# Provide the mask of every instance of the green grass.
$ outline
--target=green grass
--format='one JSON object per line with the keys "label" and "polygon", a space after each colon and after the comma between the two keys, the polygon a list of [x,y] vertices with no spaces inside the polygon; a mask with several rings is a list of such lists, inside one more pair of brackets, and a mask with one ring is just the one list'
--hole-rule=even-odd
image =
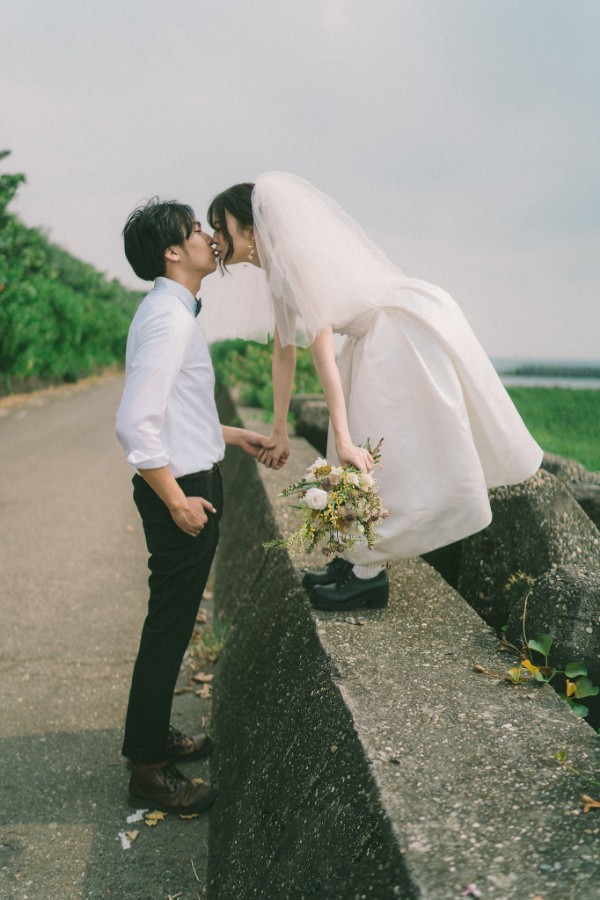
{"label": "green grass", "polygon": [[[592,471],[600,470],[600,390],[524,387],[513,387],[508,391],[531,433],[544,450],[575,459]],[[242,404],[261,407],[269,415],[272,411],[271,346],[241,341],[226,341],[212,346],[212,354],[218,379],[226,385],[240,387]],[[294,392],[320,392],[321,388],[316,375],[309,350],[299,349]]]}
{"label": "green grass", "polygon": [[593,471],[600,470],[600,390],[556,388],[514,387],[508,391],[530,432],[544,450],[578,460],[587,468]]}

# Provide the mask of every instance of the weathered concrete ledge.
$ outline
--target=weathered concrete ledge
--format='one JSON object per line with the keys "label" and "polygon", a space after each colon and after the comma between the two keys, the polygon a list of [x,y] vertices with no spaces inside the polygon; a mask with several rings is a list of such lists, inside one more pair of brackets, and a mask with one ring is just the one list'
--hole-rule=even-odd
{"label": "weathered concrete ledge", "polygon": [[213,767],[222,792],[211,813],[209,895],[220,900],[260,898],[458,898],[469,884],[475,884],[484,898],[580,900],[598,897],[600,816],[581,812],[581,793],[599,794],[554,760],[556,751],[565,749],[574,768],[599,776],[600,747],[592,729],[574,716],[550,687],[513,686],[473,671],[474,663],[501,674],[510,663],[497,652],[496,636],[467,604],[426,562],[412,559],[392,566],[390,608],[357,616],[311,611],[298,577],[299,566],[319,563],[314,557],[291,560],[285,551],[263,551],[261,542],[292,531],[297,523],[288,501],[275,495],[283,486],[299,478],[316,454],[302,439],[294,439],[292,459],[281,472],[267,471],[239,452],[229,453],[225,464],[226,500],[215,592],[218,611],[232,626],[214,687],[213,730],[219,743]]}

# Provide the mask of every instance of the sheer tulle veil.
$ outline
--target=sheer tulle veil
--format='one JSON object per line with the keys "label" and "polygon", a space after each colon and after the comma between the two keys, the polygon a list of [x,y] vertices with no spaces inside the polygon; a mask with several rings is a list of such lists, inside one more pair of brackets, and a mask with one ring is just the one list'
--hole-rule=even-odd
{"label": "sheer tulle veil", "polygon": [[404,276],[366,236],[356,221],[346,214],[337,203],[300,177],[284,172],[267,172],[256,179],[252,197],[255,239],[263,270],[244,264],[234,265],[221,277],[217,274],[206,279],[202,288],[204,303],[202,323],[209,341],[235,337],[265,341],[273,332],[276,323],[283,345],[297,343],[306,345],[326,326],[336,327],[351,320],[372,306],[383,306],[393,289],[401,286]]}

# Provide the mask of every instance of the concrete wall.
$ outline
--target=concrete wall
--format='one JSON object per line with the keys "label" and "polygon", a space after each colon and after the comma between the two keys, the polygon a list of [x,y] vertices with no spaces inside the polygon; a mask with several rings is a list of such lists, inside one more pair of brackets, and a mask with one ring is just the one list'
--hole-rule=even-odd
{"label": "concrete wall", "polygon": [[580,771],[598,772],[600,757],[597,738],[585,723],[575,718],[552,690],[538,684],[513,688],[501,680],[473,672],[475,663],[500,674],[510,663],[498,653],[495,635],[455,591],[423,560],[406,560],[392,567],[390,608],[358,615],[313,612],[298,581],[302,564],[318,564],[318,558],[290,558],[285,551],[262,551],[262,542],[295,529],[295,514],[276,492],[301,476],[316,454],[302,439],[294,439],[291,461],[281,472],[267,471],[239,452],[228,453],[224,470],[226,497],[215,593],[219,614],[230,623],[230,635],[217,672],[212,727],[218,744],[213,774],[222,792],[211,813],[209,895],[215,898],[453,898],[474,882],[485,898],[565,900],[598,896],[600,817],[580,814],[585,784],[556,763],[555,752],[565,748]]}

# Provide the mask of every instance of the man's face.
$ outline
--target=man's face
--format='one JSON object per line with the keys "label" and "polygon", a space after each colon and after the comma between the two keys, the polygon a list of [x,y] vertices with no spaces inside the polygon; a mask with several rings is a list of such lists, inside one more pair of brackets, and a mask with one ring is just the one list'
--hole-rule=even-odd
{"label": "man's face", "polygon": [[191,235],[177,248],[180,252],[180,261],[184,269],[195,275],[203,276],[215,271],[217,264],[217,259],[212,247],[212,238],[203,231],[200,223],[196,222]]}

